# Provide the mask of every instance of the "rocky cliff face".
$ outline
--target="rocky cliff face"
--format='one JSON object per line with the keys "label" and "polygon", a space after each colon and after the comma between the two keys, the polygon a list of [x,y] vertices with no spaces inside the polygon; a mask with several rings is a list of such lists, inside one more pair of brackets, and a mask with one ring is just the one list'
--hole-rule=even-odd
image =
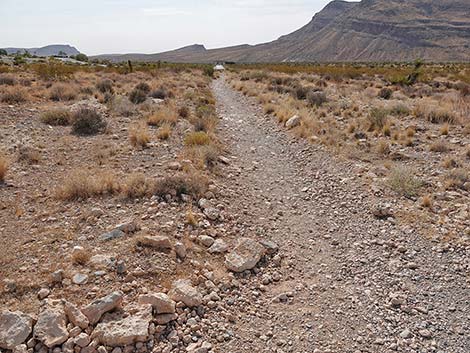
{"label": "rocky cliff face", "polygon": [[[248,45],[210,50],[202,50],[195,48],[182,52],[176,51],[146,56],[146,61],[161,60],[181,62],[208,62],[223,61],[246,62],[289,62],[380,61],[409,61],[418,58],[433,61],[470,61],[470,0],[363,0],[359,2],[348,2],[335,0],[314,16],[311,22],[298,30],[269,43],[252,46]],[[115,60],[123,59],[115,56]]]}

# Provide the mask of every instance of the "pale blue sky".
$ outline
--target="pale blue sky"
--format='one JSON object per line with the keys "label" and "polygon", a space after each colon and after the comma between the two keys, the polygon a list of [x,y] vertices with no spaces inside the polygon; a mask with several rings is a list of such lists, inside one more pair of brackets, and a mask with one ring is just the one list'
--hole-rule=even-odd
{"label": "pale blue sky", "polygon": [[306,24],[312,16],[327,4],[329,0],[192,0],[169,1],[165,0],[0,0],[0,47],[35,47],[50,44],[70,44],[76,46],[80,51],[89,54],[136,52],[152,53],[169,50],[196,43],[211,48],[248,43],[253,44],[273,40]]}

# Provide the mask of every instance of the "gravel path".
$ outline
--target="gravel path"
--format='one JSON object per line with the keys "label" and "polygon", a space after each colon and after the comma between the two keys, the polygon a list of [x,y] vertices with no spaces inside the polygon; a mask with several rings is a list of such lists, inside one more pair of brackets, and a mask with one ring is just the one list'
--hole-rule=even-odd
{"label": "gravel path", "polygon": [[273,117],[265,117],[257,103],[235,91],[222,78],[214,82],[213,87],[221,120],[219,128],[231,158],[226,188],[229,211],[239,219],[239,235],[272,240],[279,245],[282,262],[278,268],[274,260],[249,278],[240,278],[240,285],[230,302],[237,320],[231,327],[234,338],[222,344],[220,352],[438,352],[469,353],[470,331],[469,249],[442,243],[430,242],[409,226],[395,224],[394,219],[378,220],[369,211],[379,200],[375,200],[358,176],[360,168],[353,163],[339,160],[321,148],[296,139],[276,124]]}

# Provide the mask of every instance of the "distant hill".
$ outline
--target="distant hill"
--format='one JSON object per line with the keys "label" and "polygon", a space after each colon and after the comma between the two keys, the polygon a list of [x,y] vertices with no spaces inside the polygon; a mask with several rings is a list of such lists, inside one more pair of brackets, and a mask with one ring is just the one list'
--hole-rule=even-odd
{"label": "distant hill", "polygon": [[39,48],[3,48],[9,55],[19,53],[17,52],[23,53],[27,51],[32,55],[44,57],[57,55],[61,52],[65,53],[68,56],[76,55],[81,53],[75,48],[69,45],[49,45]]}
{"label": "distant hill", "polygon": [[195,45],[172,51],[156,54],[101,55],[95,58],[111,60],[115,62],[127,60],[211,63],[218,61],[249,62],[309,62],[368,61],[409,61],[419,58],[431,61],[470,61],[470,0],[363,0],[359,2],[350,2],[335,0],[328,4],[323,10],[316,14],[308,24],[296,31],[271,42],[252,46],[246,45],[207,50],[202,45]]}

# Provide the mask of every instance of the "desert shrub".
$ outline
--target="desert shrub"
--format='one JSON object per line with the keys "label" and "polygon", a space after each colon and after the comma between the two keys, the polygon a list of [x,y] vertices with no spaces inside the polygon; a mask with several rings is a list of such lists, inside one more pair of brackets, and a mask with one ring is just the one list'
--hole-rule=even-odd
{"label": "desert shrub", "polygon": [[163,106],[147,118],[147,123],[152,126],[160,126],[164,124],[169,124],[173,125],[177,122],[178,118],[178,116],[176,112],[172,107],[168,106]]}
{"label": "desert shrub", "polygon": [[370,129],[382,130],[385,125],[386,125],[388,118],[388,112],[386,109],[382,108],[372,108],[369,113],[367,117],[368,120],[370,125]]}
{"label": "desert shrub", "polygon": [[460,169],[456,169],[449,172],[446,176],[445,181],[445,185],[447,189],[455,189],[470,190],[470,174],[468,170],[461,168]]}
{"label": "desert shrub", "polygon": [[26,92],[23,89],[19,88],[14,88],[4,92],[1,97],[1,101],[4,103],[11,104],[20,104],[25,102],[28,100],[28,96]]}
{"label": "desert shrub", "polygon": [[449,151],[449,147],[448,144],[444,141],[441,140],[434,142],[430,145],[429,150],[432,152],[444,153]]}
{"label": "desert shrub", "polygon": [[188,118],[190,115],[190,109],[186,106],[181,106],[178,110],[178,115],[182,118]]}
{"label": "desert shrub", "polygon": [[129,130],[129,136],[130,142],[132,146],[137,147],[146,148],[148,144],[150,141],[150,137],[148,129],[146,125],[141,123],[140,123],[133,125]]}
{"label": "desert shrub", "polygon": [[325,93],[321,91],[309,91],[307,94],[306,98],[309,105],[318,107],[327,102],[327,98]]}
{"label": "desert shrub", "polygon": [[140,90],[146,93],[146,94],[150,93],[151,88],[146,82],[142,82],[138,84],[135,87],[136,90]]}
{"label": "desert shrub", "polygon": [[57,108],[59,109],[50,110],[45,112],[41,114],[40,119],[43,123],[48,124],[54,126],[66,126],[70,124],[71,115],[70,111],[64,108]]}
{"label": "desert shrub", "polygon": [[300,100],[305,100],[309,91],[309,89],[300,85],[296,85],[292,90],[292,96],[297,99]]}
{"label": "desert shrub", "polygon": [[40,151],[30,146],[20,145],[18,148],[18,152],[17,160],[24,163],[31,164],[36,164],[41,160],[41,156]]}
{"label": "desert shrub", "polygon": [[153,98],[159,99],[163,99],[163,100],[167,98],[168,97],[168,93],[164,88],[160,88],[151,92],[150,95]]}
{"label": "desert shrub", "polygon": [[201,197],[207,190],[208,186],[208,180],[204,176],[194,173],[189,174],[180,174],[168,176],[157,180],[154,191],[155,195],[162,197],[168,195],[180,197],[183,195],[188,195],[197,198]]}
{"label": "desert shrub", "polygon": [[393,116],[401,117],[406,116],[410,114],[410,110],[409,107],[402,103],[398,103],[394,105],[389,109],[389,113]]}
{"label": "desert shrub", "polygon": [[90,171],[80,170],[71,172],[68,176],[67,175],[57,188],[56,195],[59,199],[68,200],[84,200],[95,196],[112,195],[117,193],[121,190],[114,174],[107,172],[96,174]]}
{"label": "desert shrub", "polygon": [[161,140],[167,140],[171,136],[172,128],[170,124],[166,123],[165,123],[158,129],[157,134],[157,138]]}
{"label": "desert shrub", "polygon": [[144,102],[147,98],[147,93],[139,89],[135,89],[131,91],[129,95],[129,99],[132,103],[136,104],[140,104]]}
{"label": "desert shrub", "polygon": [[16,84],[16,82],[14,78],[8,75],[0,75],[0,85],[3,85],[12,86]]}
{"label": "desert shrub", "polygon": [[110,108],[116,115],[121,116],[127,117],[131,116],[136,112],[136,108],[130,101],[127,97],[123,96],[113,96],[113,98],[110,102]]}
{"label": "desert shrub", "polygon": [[9,163],[6,157],[2,154],[0,154],[0,183],[4,183],[7,172],[9,168]]}
{"label": "desert shrub", "polygon": [[54,101],[70,101],[75,99],[77,95],[77,94],[76,90],[68,85],[62,84],[56,84],[50,88],[49,95],[50,99]]}
{"label": "desert shrub", "polygon": [[209,168],[213,167],[216,163],[220,154],[218,148],[211,144],[209,145],[199,145],[186,148],[185,153],[185,157],[191,160],[196,165],[201,168],[205,166],[209,167]]}
{"label": "desert shrub", "polygon": [[78,135],[92,135],[104,132],[107,126],[106,122],[103,118],[100,113],[90,108],[86,108],[84,107],[73,113],[71,118],[72,126],[72,133]]}
{"label": "desert shrub", "polygon": [[415,177],[414,172],[410,169],[404,166],[400,166],[393,169],[392,170],[388,179],[388,183],[393,190],[399,194],[406,197],[411,197],[416,196],[418,192],[422,185],[421,181]]}
{"label": "desert shrub", "polygon": [[214,72],[215,74],[214,68],[210,65],[208,65],[204,67],[203,72],[204,75],[209,77],[212,78],[214,77]]}
{"label": "desert shrub", "polygon": [[154,182],[145,177],[143,174],[134,174],[127,178],[122,186],[121,191],[124,197],[129,199],[140,198],[152,195],[154,191],[155,187]]}
{"label": "desert shrub", "polygon": [[97,82],[96,87],[101,93],[106,94],[106,93],[113,94],[114,92],[114,87],[113,89],[114,84],[112,80],[108,79],[104,79]]}
{"label": "desert shrub", "polygon": [[442,105],[438,106],[435,104],[426,101],[422,101],[417,104],[413,112],[416,118],[424,119],[430,122],[435,124],[448,123],[452,124],[456,123],[458,119],[454,112],[447,107]]}
{"label": "desert shrub", "polygon": [[196,132],[192,132],[186,135],[184,141],[185,145],[188,146],[197,146],[208,145],[212,142],[210,137],[206,132],[202,131],[198,131]]}
{"label": "desert shrub", "polygon": [[47,63],[32,64],[31,67],[32,71],[36,73],[41,79],[46,80],[56,80],[69,79],[73,77],[73,75],[79,68],[75,66],[63,64],[57,61],[53,60]]}
{"label": "desert shrub", "polygon": [[379,92],[378,97],[382,98],[383,99],[387,100],[391,98],[393,94],[393,91],[389,88],[383,87]]}

